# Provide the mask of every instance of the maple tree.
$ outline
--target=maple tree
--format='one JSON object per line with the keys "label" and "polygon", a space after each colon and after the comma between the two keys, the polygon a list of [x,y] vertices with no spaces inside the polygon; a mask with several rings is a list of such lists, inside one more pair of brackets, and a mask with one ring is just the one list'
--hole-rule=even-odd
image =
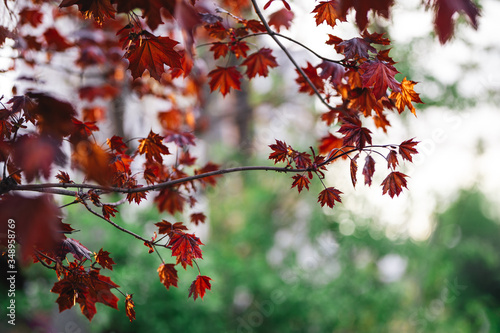
{"label": "maple tree", "polygon": [[[82,205],[89,213],[142,242],[149,253],[157,253],[160,263],[157,270],[160,282],[167,288],[177,287],[179,267],[195,266],[199,273],[189,289],[188,297],[203,298],[214,282],[202,273],[197,261],[203,258],[200,239],[182,222],[160,221],[153,235],[139,235],[112,221],[124,203],[139,204],[151,198],[160,212],[168,212],[173,218],[195,204],[197,191],[208,186],[215,186],[221,175],[234,172],[267,170],[293,174],[291,187],[301,192],[317,179],[325,188],[318,194],[318,204],[332,208],[342,200],[342,190],[324,184],[325,172],[341,159],[349,159],[352,185],[357,185],[358,163],[364,155],[363,173],[365,185],[372,186],[377,157],[387,162],[388,174],[381,184],[383,194],[397,197],[408,184],[406,175],[397,169],[404,160],[412,162],[418,142],[414,137],[399,144],[373,143],[370,124],[386,132],[390,126],[388,112],[402,113],[406,108],[416,115],[414,103],[423,103],[414,88],[417,83],[405,77],[400,83],[395,77],[398,73],[396,61],[389,55],[391,42],[383,33],[371,32],[369,15],[389,18],[394,0],[361,1],[343,0],[321,1],[311,7],[310,19],[333,28],[353,13],[360,36],[345,40],[332,33],[324,38],[341,60],[323,57],[304,44],[284,34],[295,22],[293,8],[288,1],[268,1],[262,8],[255,0],[234,2],[221,0],[214,7],[202,1],[170,0],[127,1],[105,0],[26,1],[15,4],[5,0],[13,24],[0,27],[0,45],[13,45],[12,71],[50,66],[60,68],[60,56],[71,54],[74,66],[63,70],[83,76],[98,72],[100,80],[83,80],[76,85],[71,104],[52,93],[34,76],[22,76],[11,91],[0,91],[0,149],[3,174],[0,184],[0,246],[9,247],[7,220],[15,219],[18,230],[15,236],[23,262],[35,262],[55,271],[57,279],[52,288],[61,312],[79,304],[83,314],[92,321],[98,302],[117,309],[119,299],[112,291],[122,293],[127,317],[132,321],[136,316],[132,294],[126,294],[102,270],[112,270],[115,263],[107,250],[91,251],[72,236],[75,231],[63,218],[63,209],[70,204]],[[330,134],[311,144],[310,151],[300,151],[278,138],[269,144],[269,159],[279,166],[250,166],[224,168],[211,161],[201,164],[192,153],[201,116],[199,111],[206,104],[205,87],[224,96],[242,88],[243,81],[268,76],[278,65],[276,52],[282,52],[295,68],[297,90],[320,100],[326,110],[319,118],[330,127]],[[169,103],[170,109],[157,114],[163,132],[146,131],[140,138],[128,139],[121,133],[106,133],[100,129],[109,110],[97,100],[109,101],[128,94],[154,97]],[[473,27],[477,27],[478,9],[470,0],[428,0],[423,4],[435,13],[435,30],[442,44],[451,38],[456,13],[465,13]],[[281,41],[288,40],[310,52],[310,59],[302,67]],[[207,67],[196,64],[201,52],[208,52],[214,61]],[[189,219],[194,225],[205,222],[204,212],[193,212]],[[72,196],[73,202],[59,207],[53,196]],[[122,200],[106,203],[104,195],[115,193],[124,196]],[[23,88],[21,81],[35,82],[34,89]],[[161,256],[165,250],[174,258],[171,262]],[[24,192],[40,192],[36,197],[23,196]],[[274,49],[263,40],[267,35],[274,44]],[[59,183],[49,182],[54,174]]]}

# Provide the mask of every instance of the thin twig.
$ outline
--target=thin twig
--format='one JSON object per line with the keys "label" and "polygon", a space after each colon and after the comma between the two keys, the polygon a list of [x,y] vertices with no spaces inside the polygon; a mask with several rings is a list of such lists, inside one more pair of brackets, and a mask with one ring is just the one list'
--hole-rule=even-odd
{"label": "thin twig", "polygon": [[122,227],[109,219],[91,209],[84,199],[82,199],[82,202],[89,212],[90,212],[96,216],[104,220],[115,227],[116,228],[122,231],[131,235],[137,239],[144,241],[142,242],[150,243],[150,241],[142,237],[127,229]]}
{"label": "thin twig", "polygon": [[285,46],[281,42],[277,37],[274,31],[271,29],[256,3],[256,0],[251,0],[255,11],[259,18],[263,24],[267,32],[275,42],[279,46],[301,75],[307,83],[313,90],[316,95],[317,95],[321,102],[331,110],[343,111],[340,108],[334,107],[329,104],[323,97],[314,84],[298,64]]}

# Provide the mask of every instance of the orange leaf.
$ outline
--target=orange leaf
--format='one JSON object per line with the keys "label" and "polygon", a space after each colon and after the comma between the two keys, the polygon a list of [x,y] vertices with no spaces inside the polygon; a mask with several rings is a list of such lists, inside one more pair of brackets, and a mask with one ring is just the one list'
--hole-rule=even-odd
{"label": "orange leaf", "polygon": [[338,149],[342,147],[343,145],[343,139],[337,137],[330,133],[328,135],[320,139],[321,144],[320,144],[319,148],[320,154],[326,155],[326,154],[330,153],[333,149]]}
{"label": "orange leaf", "polygon": [[392,92],[389,98],[396,99],[395,105],[399,113],[403,112],[406,106],[409,108],[412,113],[416,116],[415,108],[412,103],[413,102],[419,103],[423,103],[420,98],[418,93],[417,93],[412,89],[417,82],[409,80],[408,81],[405,76],[401,84],[401,92]]}
{"label": "orange leaf", "polygon": [[135,306],[133,301],[132,298],[132,294],[128,294],[126,295],[125,306],[126,314],[130,321],[131,322],[136,319],[136,315],[134,307]]}
{"label": "orange leaf", "polygon": [[196,279],[197,280],[194,280],[189,289],[189,296],[187,297],[191,297],[192,294],[195,301],[198,296],[203,299],[207,289],[211,291],[211,285],[209,281],[213,280],[207,276],[198,275]]}
{"label": "orange leaf", "polygon": [[242,63],[243,66],[247,66],[246,74],[250,79],[258,75],[261,76],[266,77],[269,72],[268,67],[277,67],[278,65],[275,58],[272,54],[272,50],[268,48],[263,48],[258,51],[248,56]]}
{"label": "orange leaf", "polygon": [[403,159],[405,159],[411,162],[412,162],[412,154],[416,154],[419,152],[413,147],[419,143],[420,142],[413,141],[413,138],[405,141],[399,145],[399,152]]}
{"label": "orange leaf", "polygon": [[178,281],[178,276],[177,271],[174,264],[166,264],[162,263],[158,268],[157,270],[161,282],[168,290],[170,286],[172,286],[177,287]]}
{"label": "orange leaf", "polygon": [[75,148],[72,158],[75,165],[85,173],[86,177],[90,180],[94,180],[101,184],[106,185],[110,184],[113,179],[113,172],[110,166],[112,155],[106,152],[97,144],[86,141],[80,141]]}
{"label": "orange leaf", "polygon": [[138,148],[138,152],[142,155],[145,154],[147,160],[152,161],[153,159],[159,162],[160,164],[163,163],[163,159],[161,155],[166,155],[170,154],[168,148],[162,143],[163,137],[155,133],[151,130],[147,138],[138,140],[140,144]]}
{"label": "orange leaf", "polygon": [[322,1],[314,8],[313,13],[315,13],[316,25],[320,25],[324,20],[329,26],[335,27],[337,19],[342,22],[346,22],[346,16],[340,12],[340,5],[338,0],[333,0],[331,1]]}
{"label": "orange leaf", "polygon": [[179,43],[167,37],[157,37],[148,32],[144,31],[136,39],[127,52],[125,56],[130,61],[128,68],[131,72],[134,79],[141,77],[145,70],[148,70],[151,76],[158,81],[160,81],[161,75],[165,70],[164,65],[167,65],[172,68],[182,68],[181,60],[181,56],[178,52],[174,50],[174,46]]}
{"label": "orange leaf", "polygon": [[405,178],[407,176],[400,172],[394,171],[393,171],[385,178],[381,184],[383,187],[383,194],[388,193],[391,198],[395,197],[394,196],[394,195],[399,196],[399,195],[402,191],[402,187],[408,188],[407,187],[407,182]]}
{"label": "orange leaf", "polygon": [[240,90],[240,82],[242,75],[238,71],[235,66],[223,67],[217,66],[217,69],[212,70],[208,75],[210,78],[209,84],[212,92],[218,88],[222,94],[224,96],[230,92],[231,88],[235,89]]}
{"label": "orange leaf", "polygon": [[329,187],[320,192],[320,193],[318,197],[318,202],[320,202],[322,208],[325,204],[331,208],[335,205],[335,201],[341,202],[340,194],[342,194],[342,192],[332,187]]}

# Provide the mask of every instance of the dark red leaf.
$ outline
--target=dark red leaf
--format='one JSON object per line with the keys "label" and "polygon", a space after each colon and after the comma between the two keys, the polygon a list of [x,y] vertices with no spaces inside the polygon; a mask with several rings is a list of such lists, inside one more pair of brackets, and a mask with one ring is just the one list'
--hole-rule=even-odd
{"label": "dark red leaf", "polygon": [[379,99],[386,95],[386,92],[388,87],[394,92],[401,92],[400,83],[393,77],[399,72],[390,64],[377,59],[375,60],[370,60],[363,63],[360,68],[363,72],[361,75],[363,87],[368,88],[372,88],[374,94],[377,99]]}
{"label": "dark red leaf", "polygon": [[204,244],[193,234],[189,234],[181,232],[176,232],[172,234],[172,235],[168,244],[171,248],[172,252],[172,256],[176,256],[177,260],[176,264],[181,263],[184,269],[188,265],[192,266],[192,260],[198,258],[202,259],[202,252],[199,246]]}
{"label": "dark red leaf", "polygon": [[242,66],[247,66],[247,69],[245,73],[248,77],[248,78],[252,78],[258,75],[265,77],[269,74],[269,67],[273,68],[278,66],[276,59],[272,54],[272,50],[268,48],[263,48],[258,51],[250,55],[242,62]]}
{"label": "dark red leaf", "polygon": [[346,146],[352,145],[360,150],[364,148],[368,142],[368,144],[372,144],[371,132],[370,130],[362,126],[361,121],[357,118],[344,118],[344,123],[338,131],[340,133],[345,135],[343,139],[343,145]]}
{"label": "dark red leaf", "polygon": [[291,11],[284,8],[274,13],[269,16],[268,24],[274,27],[279,34],[281,27],[285,27],[285,29],[288,29],[291,25],[291,21],[292,21],[294,17],[294,13]]}
{"label": "dark red leaf", "polygon": [[388,163],[388,168],[390,168],[394,169],[399,163],[397,158],[397,154],[395,150],[391,150],[387,156],[386,158]]}
{"label": "dark red leaf", "polygon": [[307,187],[305,188],[309,190],[309,186],[310,180],[304,175],[296,174],[298,175],[293,176],[294,181],[291,188],[296,187],[297,187],[299,193],[302,191],[303,187]]}
{"label": "dark red leaf", "polygon": [[365,185],[371,186],[372,182],[373,175],[375,171],[375,162],[373,158],[369,155],[367,155],[365,159],[365,164],[362,173],[364,175],[365,179]]}
{"label": "dark red leaf", "polygon": [[416,154],[419,152],[413,147],[415,146],[419,143],[412,138],[412,139],[402,142],[399,146],[399,152],[402,158],[412,162],[412,154]]}
{"label": "dark red leaf", "polygon": [[407,187],[407,182],[405,178],[408,177],[401,172],[393,171],[385,178],[381,184],[382,187],[383,185],[383,194],[388,193],[391,198],[395,197],[394,196],[394,195],[399,196],[399,195],[402,191],[402,187],[408,188]]}
{"label": "dark red leaf", "polygon": [[150,33],[144,31],[141,35],[135,39],[129,48],[125,56],[129,61],[129,68],[134,79],[141,77],[145,70],[149,70],[150,76],[160,82],[161,74],[165,72],[165,65],[166,65],[172,68],[182,68],[181,60],[181,56],[178,52],[174,50],[174,46],[179,43],[167,37],[159,37],[155,36]]}
{"label": "dark red leaf", "polygon": [[332,187],[329,187],[320,192],[320,193],[318,197],[318,202],[320,202],[321,206],[327,205],[327,206],[331,208],[335,205],[335,201],[341,202],[340,194],[342,194],[342,192]]}
{"label": "dark red leaf", "polygon": [[114,268],[111,266],[116,264],[113,259],[109,257],[109,254],[111,254],[107,251],[105,251],[101,248],[97,255],[96,256],[96,260],[98,264],[104,268],[106,268],[112,270]]}

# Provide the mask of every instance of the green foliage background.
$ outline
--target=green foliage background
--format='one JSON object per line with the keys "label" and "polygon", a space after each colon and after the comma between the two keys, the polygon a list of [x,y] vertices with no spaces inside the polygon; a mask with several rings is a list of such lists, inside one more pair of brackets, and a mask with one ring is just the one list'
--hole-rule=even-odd
{"label": "green foliage background", "polygon": [[[77,308],[58,314],[55,294],[47,293],[56,279],[54,273],[35,265],[23,270],[26,281],[16,296],[18,320],[17,331],[52,332],[275,332],[500,332],[500,266],[499,221],[488,217],[488,203],[477,190],[464,191],[444,213],[437,215],[435,229],[429,241],[420,243],[404,240],[392,241],[385,237],[375,236],[373,221],[356,219],[356,229],[352,235],[344,236],[339,230],[338,216],[343,211],[340,205],[334,215],[325,215],[314,202],[314,196],[286,190],[288,177],[277,177],[274,173],[263,172],[226,176],[216,189],[208,191],[210,211],[209,236],[202,247],[205,259],[199,262],[202,273],[213,278],[212,288],[203,299],[195,302],[187,297],[189,285],[198,273],[196,268],[180,271],[179,288],[166,289],[159,281],[156,270],[160,263],[157,254],[147,254],[147,248],[131,237],[120,232],[77,207],[72,208],[66,220],[75,228],[90,231],[73,236],[94,251],[103,246],[117,263],[113,271],[102,271],[120,286],[123,293],[133,293],[138,319],[130,324],[124,312],[124,297],[116,293],[121,299],[118,311],[98,305],[98,312],[90,325]],[[171,217],[159,216],[154,209],[143,209],[137,212],[122,210],[115,221],[140,234],[152,235],[154,223]],[[376,263],[389,253],[407,259],[407,268],[400,280],[383,283]],[[281,264],[267,259],[275,243],[279,229],[291,231],[295,240],[285,248]],[[320,240],[325,231],[334,238],[336,244],[325,247]],[[175,262],[167,250],[161,253],[166,262]],[[304,262],[303,253],[308,248],[315,249]],[[308,206],[306,215],[299,213]],[[301,228],[295,227],[302,218]],[[2,299],[2,309],[7,304]]]}

